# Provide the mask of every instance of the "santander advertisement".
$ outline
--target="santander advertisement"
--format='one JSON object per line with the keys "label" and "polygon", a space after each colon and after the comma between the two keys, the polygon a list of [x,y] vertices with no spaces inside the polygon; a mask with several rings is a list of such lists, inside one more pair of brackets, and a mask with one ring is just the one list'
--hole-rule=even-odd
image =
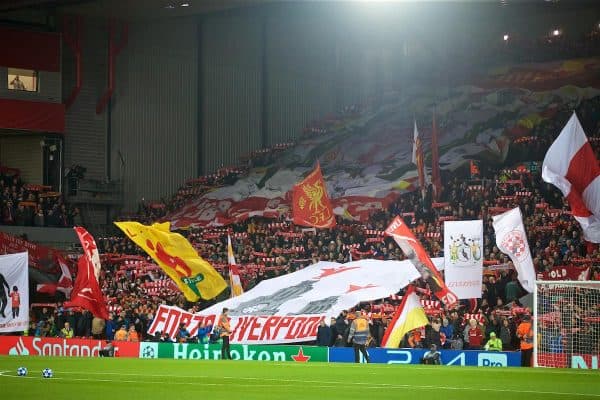
{"label": "santander advertisement", "polygon": [[[30,356],[53,356],[76,357],[97,357],[101,349],[106,345],[106,341],[93,339],[73,339],[53,338],[22,336],[0,336],[0,355]],[[139,343],[123,342],[115,342],[115,357],[139,357]]]}

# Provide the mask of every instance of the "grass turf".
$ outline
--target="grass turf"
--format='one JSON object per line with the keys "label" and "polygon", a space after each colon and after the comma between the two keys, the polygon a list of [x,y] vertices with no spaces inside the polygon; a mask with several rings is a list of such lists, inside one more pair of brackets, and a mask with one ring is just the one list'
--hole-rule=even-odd
{"label": "grass turf", "polygon": [[[352,399],[356,398],[397,399],[441,398],[445,400],[488,399],[600,399],[600,375],[599,371],[540,369],[452,367],[444,366],[412,366],[372,364],[368,365],[313,363],[308,364],[244,361],[222,361],[104,358],[15,357],[0,356],[0,397],[7,399],[104,399],[116,398],[158,400],[197,398],[224,399]],[[42,379],[41,370],[48,367],[54,370],[54,378]],[[28,377],[18,377],[15,372],[19,366],[28,367]]]}

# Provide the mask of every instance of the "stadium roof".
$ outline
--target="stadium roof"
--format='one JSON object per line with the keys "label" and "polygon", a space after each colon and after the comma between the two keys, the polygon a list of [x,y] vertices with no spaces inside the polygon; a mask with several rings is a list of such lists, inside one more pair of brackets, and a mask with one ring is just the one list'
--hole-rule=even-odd
{"label": "stadium roof", "polygon": [[278,1],[276,0],[13,0],[4,2],[0,0],[0,11],[12,11],[30,8],[55,7],[65,13],[89,16],[112,17],[137,20],[142,19],[154,19],[201,14],[237,8],[253,6]]}

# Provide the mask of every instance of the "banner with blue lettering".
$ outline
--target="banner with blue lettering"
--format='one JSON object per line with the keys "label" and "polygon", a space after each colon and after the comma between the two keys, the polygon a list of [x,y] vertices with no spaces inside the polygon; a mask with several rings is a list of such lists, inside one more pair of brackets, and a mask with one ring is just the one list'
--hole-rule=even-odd
{"label": "banner with blue lettering", "polygon": [[[474,351],[441,350],[441,364],[446,365],[475,366],[486,367],[517,367],[521,365],[521,352],[496,352]],[[420,364],[423,356],[427,350],[423,349],[397,349],[369,348],[368,351],[372,363],[395,364]],[[354,352],[353,348],[337,347],[329,348],[329,362],[354,362]]]}

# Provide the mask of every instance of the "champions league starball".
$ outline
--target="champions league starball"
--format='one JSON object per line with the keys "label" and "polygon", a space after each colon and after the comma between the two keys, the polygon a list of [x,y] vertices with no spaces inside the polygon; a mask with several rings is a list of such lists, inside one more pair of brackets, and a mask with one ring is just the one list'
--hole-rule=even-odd
{"label": "champions league starball", "polygon": [[17,371],[17,375],[20,376],[26,376],[28,372],[27,368],[25,367],[18,367]]}
{"label": "champions league starball", "polygon": [[43,379],[44,378],[52,378],[53,376],[53,371],[51,369],[47,368],[45,368],[42,372]]}

